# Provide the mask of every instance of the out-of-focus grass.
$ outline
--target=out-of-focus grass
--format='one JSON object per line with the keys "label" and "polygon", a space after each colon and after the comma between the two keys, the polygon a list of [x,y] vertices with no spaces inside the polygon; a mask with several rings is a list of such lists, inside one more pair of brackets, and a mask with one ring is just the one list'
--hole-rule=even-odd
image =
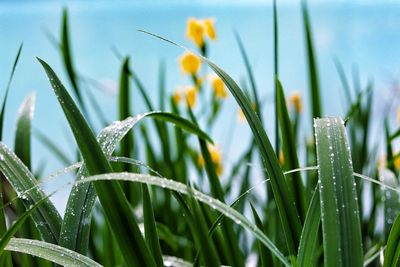
{"label": "out-of-focus grass", "polygon": [[[67,10],[63,11],[59,49],[74,98],[48,64],[40,60],[75,138],[78,157],[83,159],[83,164],[67,166],[73,162],[57,145],[58,140],[47,136],[44,129],[34,129],[35,136],[67,167],[62,173],[78,168],[64,215],[60,215],[42,189],[42,177],[34,177],[31,165],[31,128],[35,103],[35,94],[29,95],[21,106],[18,118],[14,151],[0,143],[0,170],[3,177],[0,219],[0,266],[49,266],[54,263],[69,266],[217,266],[221,265],[244,266],[255,254],[257,266],[397,266],[399,262],[399,191],[400,153],[396,150],[400,132],[399,128],[390,123],[392,117],[372,118],[371,112],[374,99],[372,82],[362,89],[356,74],[353,89],[338,59],[336,65],[346,98],[347,110],[344,123],[340,118],[316,118],[324,116],[317,64],[318,57],[313,44],[310,16],[304,1],[302,7],[309,80],[310,115],[315,121],[315,139],[304,144],[298,139],[311,134],[314,129],[304,129],[301,122],[305,116],[301,96],[297,93],[286,98],[284,88],[279,78],[278,23],[278,6],[274,0],[273,10],[274,88],[275,121],[266,123],[262,115],[265,104],[259,97],[259,90],[269,90],[257,87],[245,41],[234,32],[250,86],[250,92],[239,86],[232,77],[207,57],[218,34],[214,18],[189,18],[186,35],[196,48],[192,51],[184,51],[180,59],[180,67],[190,83],[169,94],[165,87],[166,64],[162,63],[158,69],[158,102],[150,97],[149,91],[129,63],[129,57],[120,57],[121,63],[117,104],[119,120],[109,125],[94,95],[86,91],[85,84],[73,62]],[[216,122],[231,95],[236,102],[241,120],[247,122],[252,133],[246,148],[232,167],[227,166],[219,144],[215,144],[209,135],[214,127],[227,127]],[[12,78],[22,50],[22,45],[17,54],[6,89],[0,116],[0,138],[4,129],[3,120]],[[374,139],[370,132],[373,118],[385,120],[385,130]],[[88,115],[101,121],[103,129],[95,138]],[[377,165],[376,147],[383,140],[387,157]],[[149,112],[132,117],[135,104],[142,100]],[[266,196],[261,199],[253,194],[254,188],[261,188]],[[142,99],[132,99],[132,90],[138,90]],[[269,138],[267,130],[275,131],[275,141]],[[253,166],[254,159],[261,159],[262,167]],[[141,122],[146,116],[153,119],[151,123]],[[255,178],[261,174],[265,180],[259,183]],[[155,34],[150,34],[170,43],[175,43]]]}

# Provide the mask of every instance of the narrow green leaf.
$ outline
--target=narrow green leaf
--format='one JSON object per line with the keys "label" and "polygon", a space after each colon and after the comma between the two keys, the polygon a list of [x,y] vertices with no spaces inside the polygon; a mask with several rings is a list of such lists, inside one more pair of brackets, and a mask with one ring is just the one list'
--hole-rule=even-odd
{"label": "narrow green leaf", "polygon": [[[129,204],[118,182],[110,183],[99,182],[101,183],[93,183],[97,193],[101,204],[104,209],[107,219],[110,224],[125,261],[127,265],[135,266],[142,265],[155,266],[154,258],[151,255],[138,226]],[[88,173],[92,175],[97,174],[112,172],[112,168],[94,135],[86,121],[71,97],[49,65],[38,58],[48,76],[54,91],[69,123],[80,151],[85,163]]]}
{"label": "narrow green leaf", "polygon": [[384,263],[383,267],[392,267],[399,266],[400,262],[400,215],[398,215],[393,225],[388,238],[387,245],[384,255]]}
{"label": "narrow green leaf", "polygon": [[62,17],[61,38],[61,42],[60,47],[63,61],[65,69],[74,92],[80,106],[84,112],[82,113],[86,114],[85,106],[81,95],[81,91],[78,84],[78,79],[73,62],[70,42],[69,31],[68,16],[68,12],[66,8],[64,8]]}
{"label": "narrow green leaf", "polygon": [[315,266],[316,261],[315,256],[317,248],[317,244],[320,222],[321,218],[320,197],[318,188],[316,188],[314,192],[308,209],[303,228],[300,241],[297,258],[297,262],[298,266],[303,267]]}
{"label": "narrow green leaf", "polygon": [[[119,98],[118,102],[119,112],[119,120],[123,120],[127,118],[131,115],[130,98],[130,89],[129,82],[130,84],[129,73],[129,59],[128,57],[124,59],[121,69],[119,89]],[[131,132],[128,132],[121,142],[121,155],[126,157],[130,157],[133,150],[133,136]],[[123,169],[127,171],[130,169]]]}
{"label": "narrow green leaf", "polygon": [[[269,238],[244,216],[228,205],[199,191],[192,189],[194,198],[200,202],[204,203],[214,209],[220,212],[250,232],[259,240],[286,266],[290,266],[290,265],[285,256],[280,252]],[[166,178],[162,178],[145,174],[127,173],[110,173],[88,177],[78,181],[76,184],[86,183],[100,180],[107,181],[113,180],[128,181],[153,185],[176,192],[183,194],[190,194],[186,185]]]}
{"label": "narrow green leaf", "polygon": [[[259,260],[259,266],[265,267],[270,265],[268,264],[273,260],[268,256],[270,256],[269,251],[265,248],[267,247],[263,246],[260,242],[256,242],[258,243],[258,250],[260,259]],[[254,219],[257,226],[262,232],[264,228],[262,221],[252,203],[250,201],[250,204]]]}
{"label": "narrow green leaf", "polygon": [[[0,170],[7,179],[22,201],[25,207],[28,208],[47,196],[40,188],[34,176],[18,157],[2,143],[0,143]],[[46,242],[57,243],[58,241],[62,219],[57,210],[49,199],[46,199],[42,205],[37,210],[33,212],[32,217],[42,237]]]}
{"label": "narrow green leaf", "polygon": [[[289,169],[296,169],[300,168],[297,154],[295,138],[293,131],[292,124],[290,120],[286,104],[286,99],[284,93],[283,88],[279,80],[276,78],[277,90],[277,101],[276,103],[278,107],[278,118],[280,122],[280,126],[282,138],[282,143],[284,154],[285,159],[285,163]],[[305,195],[305,191],[300,172],[295,172],[291,174],[286,176],[288,185],[290,190],[289,191],[292,195],[292,200],[293,198],[298,211],[303,221],[307,211],[307,200]]]}
{"label": "narrow green leaf", "polygon": [[325,266],[363,266],[363,255],[360,220],[358,204],[356,186],[353,175],[353,168],[343,120],[339,118],[326,118],[324,119],[316,119],[314,123],[315,129],[318,165],[322,227],[323,231],[324,260]]}
{"label": "narrow green leaf", "polygon": [[5,112],[5,108],[8,96],[9,91],[11,84],[16,68],[17,64],[19,60],[23,45],[22,43],[21,43],[14,61],[9,79],[7,85],[1,107],[0,118],[0,141],[2,140],[3,134],[3,129]]}
{"label": "narrow green leaf", "polygon": [[157,266],[164,266],[162,255],[162,251],[161,251],[157,229],[152,206],[148,188],[146,184],[142,184],[142,190],[143,208],[143,212],[145,231],[145,239],[153,256],[155,259]]}
{"label": "narrow green leaf", "polygon": [[203,261],[204,266],[210,267],[215,266],[215,267],[220,266],[219,260],[214,244],[210,238],[207,234],[207,228],[205,219],[199,205],[194,197],[193,189],[188,186],[187,193],[188,191],[190,198],[190,202],[189,200],[191,211],[192,219],[192,223],[190,226],[193,233],[194,238],[197,244],[197,248],[200,250],[200,254]]}
{"label": "narrow green leaf", "polygon": [[48,260],[60,265],[70,267],[80,266],[81,267],[100,267],[102,266],[91,259],[85,256],[57,245],[37,240],[17,238],[12,238],[8,244],[5,249],[11,251],[29,254],[38,257]]}
{"label": "narrow green leaf", "polygon": [[299,242],[301,229],[301,223],[292,199],[291,199],[288,187],[284,175],[265,130],[263,128],[259,118],[252,108],[251,104],[240,88],[229,75],[212,62],[206,58],[202,58],[216,73],[224,82],[235,98],[242,110],[252,131],[262,157],[263,163],[271,180],[271,186],[278,209],[286,239],[288,248],[291,255],[296,255],[296,249]]}
{"label": "narrow green leaf", "polygon": [[15,153],[21,160],[30,171],[31,169],[31,157],[30,153],[31,147],[31,120],[32,122],[35,106],[36,95],[34,92],[27,96],[21,105],[19,110],[16,129],[15,138],[15,147],[14,149]]}
{"label": "narrow green leaf", "polygon": [[312,118],[318,118],[322,116],[322,112],[320,91],[319,85],[317,65],[314,47],[313,43],[312,36],[310,21],[306,0],[302,0],[302,11],[303,19],[305,34],[306,46],[307,58],[309,81],[310,97],[312,108]]}
{"label": "narrow green leaf", "polygon": [[23,224],[36,209],[45,202],[48,198],[49,197],[45,197],[39,201],[22,214],[12,225],[2,237],[1,236],[0,243],[0,254],[1,256],[4,252],[5,248],[12,238],[21,227]]}

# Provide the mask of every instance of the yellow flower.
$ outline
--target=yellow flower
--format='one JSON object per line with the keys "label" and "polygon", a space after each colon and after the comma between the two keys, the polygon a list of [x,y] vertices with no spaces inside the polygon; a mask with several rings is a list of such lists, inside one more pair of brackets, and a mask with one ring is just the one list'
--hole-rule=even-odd
{"label": "yellow flower", "polygon": [[212,18],[208,18],[204,20],[204,24],[206,33],[210,39],[211,40],[216,40],[216,33],[214,25],[214,19]]}
{"label": "yellow flower", "polygon": [[400,168],[400,156],[398,156],[394,158],[393,163],[395,170],[398,170],[399,172]]}
{"label": "yellow flower", "polygon": [[196,102],[197,94],[198,91],[196,87],[192,86],[190,87],[188,87],[185,92],[185,96],[187,100],[189,107],[193,108]]}
{"label": "yellow flower", "polygon": [[294,108],[296,112],[297,113],[301,113],[302,109],[302,105],[301,94],[298,92],[294,92],[290,97],[289,102],[290,100],[290,103]]}
{"label": "yellow flower", "polygon": [[175,90],[172,97],[175,104],[178,105],[182,98],[182,89],[180,88],[179,88],[175,89]]}
{"label": "yellow flower", "polygon": [[228,94],[224,84],[221,78],[220,79],[217,75],[213,75],[210,79],[211,81],[211,85],[214,92],[215,97],[222,99],[226,98]]}
{"label": "yellow flower", "polygon": [[194,18],[189,18],[187,22],[187,37],[191,40],[200,48],[202,48],[204,45],[204,29],[205,31],[203,24],[201,20],[198,20]]}
{"label": "yellow flower", "polygon": [[[218,176],[222,174],[223,170],[222,160],[222,156],[220,150],[217,146],[213,145],[208,145],[207,147],[210,154],[211,159],[215,166],[215,170],[216,170]],[[203,157],[200,153],[198,157],[197,163],[199,166],[200,167],[204,167],[205,162]]]}
{"label": "yellow flower", "polygon": [[199,57],[194,54],[190,52],[185,52],[180,58],[180,63],[181,69],[183,73],[192,74],[192,75],[196,73],[199,69],[201,64],[201,61]]}
{"label": "yellow flower", "polygon": [[[246,119],[242,109],[240,108],[239,107],[238,114],[238,118],[239,122],[244,122]],[[251,105],[253,110],[255,111],[256,109],[256,103],[252,103]]]}
{"label": "yellow flower", "polygon": [[283,166],[285,162],[285,159],[284,154],[282,150],[280,150],[279,155],[279,162],[281,166]]}

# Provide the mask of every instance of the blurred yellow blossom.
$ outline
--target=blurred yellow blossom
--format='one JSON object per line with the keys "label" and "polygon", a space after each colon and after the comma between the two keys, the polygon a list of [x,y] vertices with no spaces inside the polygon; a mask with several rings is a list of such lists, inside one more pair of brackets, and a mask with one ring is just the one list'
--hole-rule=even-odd
{"label": "blurred yellow blossom", "polygon": [[289,100],[291,105],[293,106],[296,112],[297,113],[301,113],[302,109],[302,103],[301,94],[298,92],[293,92],[291,95]]}
{"label": "blurred yellow blossom", "polygon": [[195,74],[199,70],[201,63],[201,61],[199,57],[194,54],[190,52],[185,52],[180,58],[180,64],[182,72],[189,74]]}
{"label": "blurred yellow blossom", "polygon": [[[217,146],[213,145],[208,145],[207,147],[210,154],[211,159],[215,166],[215,167],[217,174],[217,175],[221,175],[223,171],[222,158],[221,152],[219,148]],[[204,167],[205,163],[203,156],[200,154],[199,154],[197,162],[199,166],[200,167]]]}
{"label": "blurred yellow blossom", "polygon": [[195,105],[197,96],[198,90],[196,87],[192,86],[188,87],[187,87],[185,91],[185,96],[187,100],[188,105],[192,108]]}
{"label": "blurred yellow blossom", "polygon": [[[242,109],[240,108],[239,107],[238,114],[238,118],[239,122],[244,122],[246,119]],[[255,111],[256,109],[256,103],[253,102],[251,105],[253,110]]]}
{"label": "blurred yellow blossom", "polygon": [[189,18],[187,22],[187,37],[191,40],[200,48],[204,46],[204,29],[205,31],[203,24],[201,20],[198,20],[194,18]]}
{"label": "blurred yellow blossom", "polygon": [[282,150],[280,150],[279,155],[279,162],[281,166],[283,166],[285,162],[285,159],[284,154]]}
{"label": "blurred yellow blossom", "polygon": [[215,97],[222,99],[226,98],[228,94],[224,84],[222,80],[219,76],[215,75],[214,75],[210,77],[211,85],[214,92]]}
{"label": "blurred yellow blossom", "polygon": [[182,88],[179,88],[175,89],[175,90],[172,97],[175,104],[178,105],[182,98]]}
{"label": "blurred yellow blossom", "polygon": [[395,170],[399,171],[400,169],[400,156],[398,156],[394,158],[393,163]]}
{"label": "blurred yellow blossom", "polygon": [[216,33],[214,25],[214,19],[212,18],[208,18],[204,20],[204,24],[206,33],[210,39],[211,40],[216,40]]}

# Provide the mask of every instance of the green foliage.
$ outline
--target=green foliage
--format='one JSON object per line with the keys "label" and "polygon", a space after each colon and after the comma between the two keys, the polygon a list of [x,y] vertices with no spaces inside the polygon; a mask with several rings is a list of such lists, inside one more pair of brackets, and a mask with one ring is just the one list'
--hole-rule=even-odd
{"label": "green foliage", "polygon": [[[201,60],[201,70],[187,75],[195,90],[191,92],[169,92],[166,81],[169,63],[162,61],[156,71],[158,78],[156,90],[159,99],[153,99],[147,81],[143,81],[130,64],[129,56],[120,57],[119,88],[116,104],[117,118],[106,116],[97,102],[97,96],[87,91],[74,63],[67,10],[63,11],[59,48],[67,78],[76,102],[47,63],[39,58],[77,144],[77,153],[82,162],[74,163],[69,154],[59,147],[59,137],[49,137],[45,129],[32,128],[35,94],[28,94],[18,113],[13,151],[0,141],[0,170],[2,179],[0,197],[0,266],[8,266],[119,266],[244,266],[252,255],[257,255],[258,266],[398,266],[400,257],[399,240],[400,218],[399,191],[400,153],[396,150],[400,131],[390,116],[383,118],[385,128],[381,135],[372,136],[373,82],[363,86],[356,71],[352,87],[342,65],[335,61],[346,99],[345,124],[340,117],[322,118],[324,106],[321,97],[317,66],[317,56],[312,39],[310,17],[305,0],[302,8],[311,112],[306,115],[301,112],[301,100],[289,100],[279,79],[278,22],[278,4],[273,0],[273,18],[274,72],[270,74],[275,84],[271,92],[258,86],[250,61],[251,56],[238,32],[234,32],[250,89],[238,85],[232,77],[206,56],[212,48],[210,36],[192,53]],[[31,147],[32,134],[66,167],[51,178],[77,169],[63,217],[42,188],[46,181],[36,166],[32,166],[32,158],[36,153]],[[240,140],[248,145],[240,155],[231,155],[228,150],[221,153],[214,128],[228,126],[225,117],[223,126],[216,124],[230,92],[243,114],[252,134],[249,140]],[[0,140],[4,133],[4,117],[10,86],[22,49],[21,44],[15,59],[2,103],[0,118]],[[266,94],[275,107],[274,121],[266,121],[262,113],[267,103],[260,96]],[[314,118],[315,138],[305,143],[301,140],[314,131],[303,122],[305,115]],[[378,143],[383,143],[386,156],[386,164],[376,167]],[[96,137],[88,120],[89,116],[100,121],[102,129]],[[221,82],[220,87],[202,78],[207,71],[215,71],[214,81]],[[133,116],[141,101],[147,113]],[[176,43],[158,35],[142,31],[172,44]],[[271,144],[268,132],[275,132],[275,145]],[[234,167],[227,164],[225,156],[234,160]],[[254,193],[255,189],[262,192],[262,197]],[[258,182],[255,177],[263,177],[264,181]],[[87,109],[87,101],[94,109]],[[255,165],[259,158],[262,166]],[[141,99],[133,98],[136,92]]]}

